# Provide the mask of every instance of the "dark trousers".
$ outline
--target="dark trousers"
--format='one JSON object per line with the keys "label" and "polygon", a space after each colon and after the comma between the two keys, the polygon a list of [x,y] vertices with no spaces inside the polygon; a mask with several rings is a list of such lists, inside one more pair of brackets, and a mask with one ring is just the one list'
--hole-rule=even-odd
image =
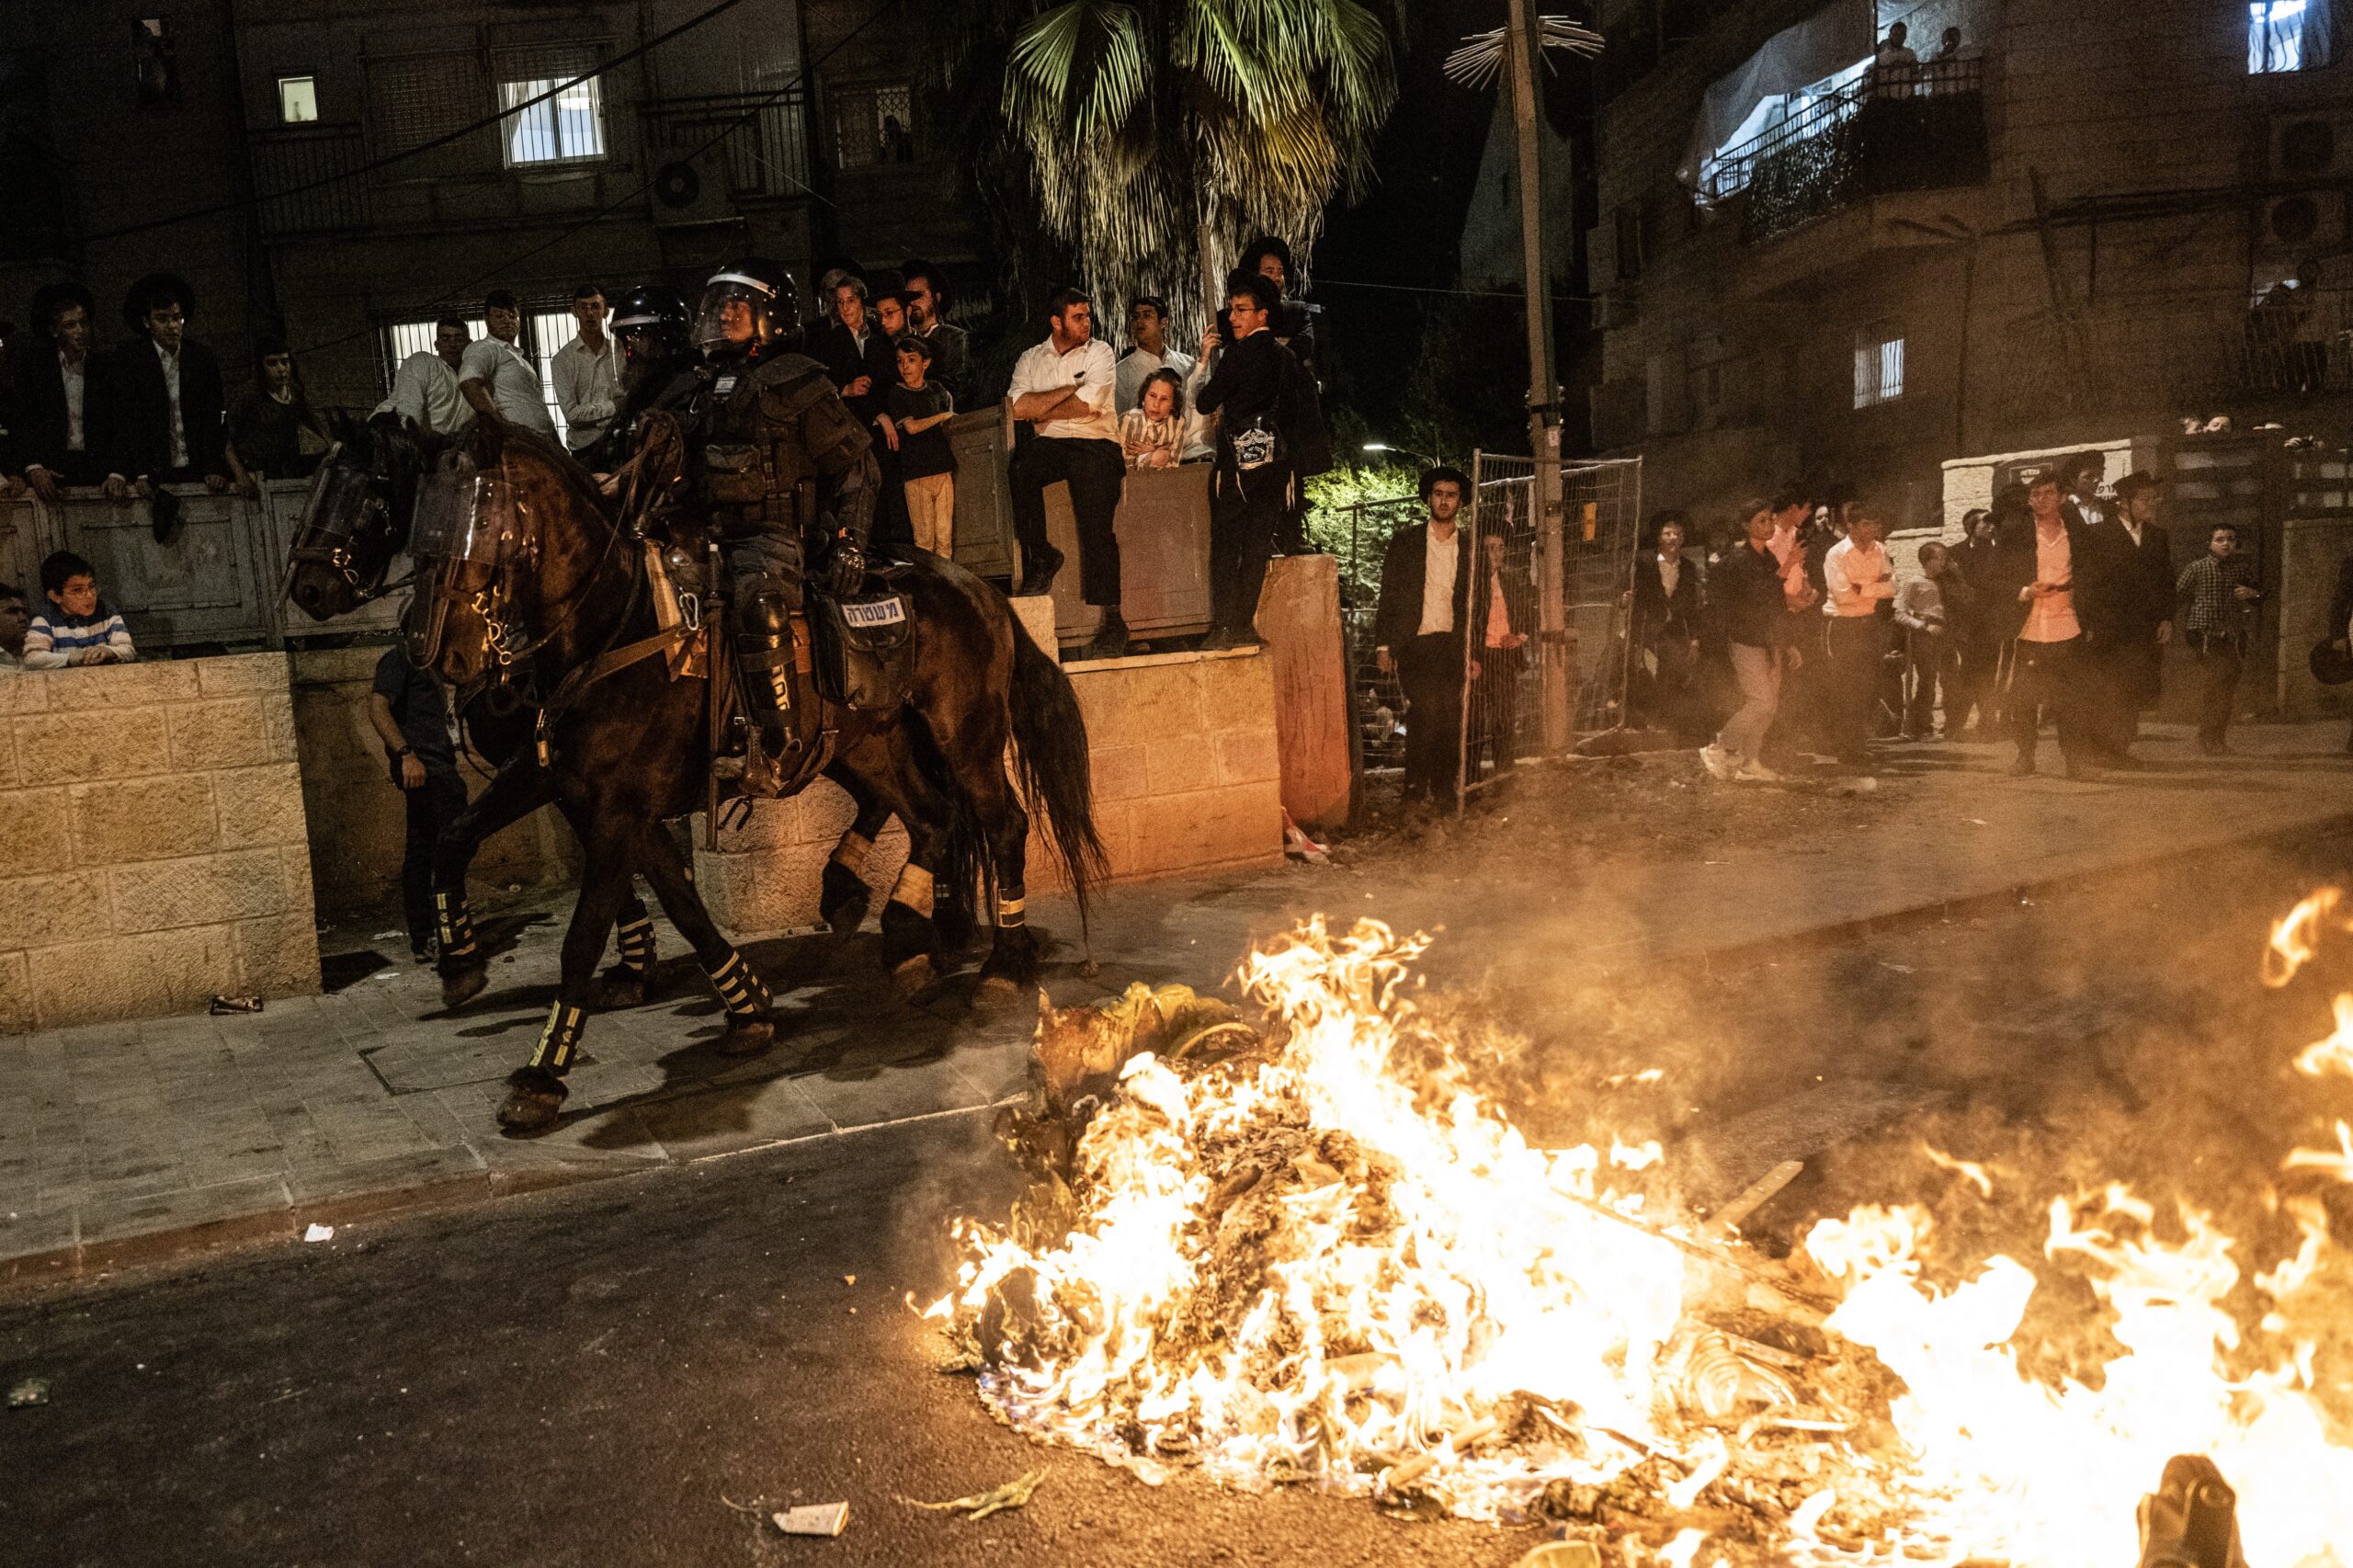
{"label": "dark trousers", "polygon": [[1240,476],[1222,472],[1216,475],[1211,506],[1209,574],[1213,626],[1238,631],[1250,631],[1278,533],[1283,525],[1285,484],[1262,469],[1256,476]]}
{"label": "dark trousers", "polygon": [[1828,676],[1823,694],[1824,735],[1833,754],[1847,765],[1865,761],[1882,676],[1885,634],[1877,616],[1833,617],[1825,623],[1825,647],[1829,663]]}
{"label": "dark trousers", "polygon": [[2120,754],[2137,739],[2139,714],[2155,705],[2160,694],[2162,649],[2153,629],[2143,633],[2125,634],[2100,649],[2099,711],[2095,722],[2101,745],[2109,752]]}
{"label": "dark trousers", "polygon": [[1517,707],[1522,653],[1518,649],[1494,648],[1483,650],[1480,658],[1481,670],[1471,687],[1469,722],[1469,768],[1475,778],[1483,753],[1498,775],[1514,767],[1518,757]]}
{"label": "dark trousers", "polygon": [[2005,698],[2006,709],[2021,762],[2030,763],[2036,754],[2040,720],[2047,714],[2054,721],[2062,751],[2070,763],[2090,762],[2097,740],[2086,727],[2084,650],[2080,637],[2056,642],[2014,642],[2010,646],[2011,667]]}
{"label": "dark trousers", "polygon": [[428,768],[424,785],[404,791],[406,834],[401,881],[404,921],[413,951],[426,949],[437,929],[432,896],[432,874],[435,848],[441,833],[469,803],[463,778],[453,769]]}
{"label": "dark trousers", "polygon": [[1948,729],[1959,723],[1955,711],[1957,695],[1949,638],[1945,632],[1906,629],[1905,672],[1910,687],[1904,705],[1904,733],[1921,739],[1933,733],[1935,707],[1940,687],[1944,693]]}
{"label": "dark trousers", "polygon": [[2201,674],[2199,737],[2201,746],[2217,747],[2225,743],[2228,726],[2234,715],[2235,693],[2245,657],[2245,644],[2239,637],[2224,634],[2193,634],[2189,640],[2198,658]]}
{"label": "dark trousers", "polygon": [[1649,628],[1634,648],[1630,676],[1631,720],[1635,724],[1666,729],[1682,741],[1697,744],[1709,725],[1699,710],[1698,645],[1686,634],[1663,627]]}
{"label": "dark trousers", "polygon": [[1120,562],[1114,521],[1123,485],[1124,461],[1120,445],[1115,441],[1032,437],[1010,465],[1008,474],[1016,532],[1027,562],[1039,560],[1049,551],[1043,491],[1056,482],[1067,482],[1075,523],[1082,596],[1086,604],[1117,609],[1120,603]]}
{"label": "dark trousers", "polygon": [[1416,635],[1395,652],[1399,681],[1408,702],[1404,788],[1407,799],[1424,792],[1441,806],[1454,803],[1461,772],[1463,687],[1465,675],[1463,640],[1459,633]]}
{"label": "dark trousers", "polygon": [[872,449],[878,460],[881,481],[870,533],[870,542],[879,549],[904,556],[915,540],[904,493],[901,453],[878,437]]}

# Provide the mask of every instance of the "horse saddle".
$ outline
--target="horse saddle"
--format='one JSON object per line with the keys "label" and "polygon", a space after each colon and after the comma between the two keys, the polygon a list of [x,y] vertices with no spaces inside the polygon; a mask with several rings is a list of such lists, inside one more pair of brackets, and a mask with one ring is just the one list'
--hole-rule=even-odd
{"label": "horse saddle", "polygon": [[911,596],[898,585],[907,569],[897,563],[883,563],[870,572],[864,588],[857,596],[838,597],[812,585],[809,593],[811,641],[819,691],[825,699],[858,711],[883,712],[896,709],[906,700],[912,670],[914,622]]}

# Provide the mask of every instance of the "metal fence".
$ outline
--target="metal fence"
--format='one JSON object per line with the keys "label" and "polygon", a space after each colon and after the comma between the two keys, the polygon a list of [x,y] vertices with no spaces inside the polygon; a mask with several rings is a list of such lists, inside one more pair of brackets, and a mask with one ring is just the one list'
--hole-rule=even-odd
{"label": "metal fence", "polygon": [[1339,558],[1341,609],[1360,769],[1398,767],[1403,766],[1404,697],[1394,673],[1382,674],[1376,661],[1374,626],[1385,547],[1397,531],[1422,520],[1427,515],[1416,496],[1405,495],[1320,509],[1311,517],[1310,527],[1317,545]]}
{"label": "metal fence", "polygon": [[[1562,525],[1557,591],[1549,589],[1544,531],[1539,525],[1536,464],[1529,457],[1481,453],[1473,457],[1473,504],[1467,522],[1472,561],[1478,562],[1465,641],[1462,771],[1464,799],[1546,749],[1546,658],[1559,659],[1567,730],[1572,736],[1603,731],[1622,722],[1628,680],[1626,619],[1640,528],[1642,460],[1561,462]],[[1548,606],[1556,591],[1562,640],[1547,639]]]}

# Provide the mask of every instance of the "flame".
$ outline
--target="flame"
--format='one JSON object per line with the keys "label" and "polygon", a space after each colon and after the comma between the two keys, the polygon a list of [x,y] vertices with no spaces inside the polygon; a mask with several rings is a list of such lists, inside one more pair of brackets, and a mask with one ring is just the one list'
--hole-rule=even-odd
{"label": "flame", "polygon": [[[2276,988],[2287,985],[2306,962],[2315,956],[2324,926],[2336,917],[2344,894],[2339,887],[2322,887],[2299,903],[2287,915],[2273,923],[2269,942],[2263,960],[2262,978],[2266,985]],[[2353,930],[2353,921],[2337,921],[2342,929]]]}
{"label": "flame", "polygon": [[1990,1199],[1993,1195],[1993,1182],[1987,1167],[1979,1163],[1958,1158],[1949,1154],[1924,1142],[1921,1146],[1922,1154],[1934,1165],[1960,1176],[1976,1188],[1982,1198]]}
{"label": "flame", "polygon": [[[2245,1557],[2265,1568],[2353,1568],[2353,1412],[2326,1405],[2344,1385],[2315,1381],[2324,1292],[2353,1282],[2353,1267],[2311,1198],[2288,1198],[2301,1242],[2292,1256],[2249,1273],[2240,1245],[2208,1212],[2184,1203],[2164,1213],[2120,1183],[2052,1199],[2039,1258],[1936,1256],[1931,1216],[1917,1206],[1866,1206],[1806,1230],[1801,1259],[1828,1283],[1811,1320],[1811,1287],[1612,1183],[1639,1174],[1654,1185],[1672,1163],[1655,1142],[1547,1151],[1482,1096],[1450,1040],[1415,1005],[1409,967],[1427,949],[1371,920],[1338,934],[1318,916],[1242,966],[1245,995],[1263,1007],[1273,1044],[1208,1066],[1140,1055],[1078,1142],[1070,1223],[1053,1235],[959,1221],[958,1287],[930,1310],[975,1355],[983,1400],[1015,1426],[1152,1476],[1188,1464],[1227,1484],[1303,1483],[1478,1518],[1589,1520],[1598,1539],[1643,1538],[1627,1562],[1689,1565],[1763,1545],[1789,1562],[1830,1565],[1863,1553],[1954,1565],[1977,1558],[2037,1568],[2129,1561],[2138,1540],[2135,1509],[2177,1454],[2204,1454],[2236,1488]],[[2021,1326],[2045,1292],[2084,1291],[2098,1304],[2104,1346],[2074,1377],[2021,1355]],[[1715,1286],[1765,1290],[1792,1320],[1820,1326],[1804,1353],[1751,1339],[1757,1290],[1735,1324]],[[2336,906],[2330,889],[2274,929],[2272,950],[2290,975]],[[2287,1165],[2353,1181],[2353,1128],[2337,1122],[2337,1152],[2296,1150]],[[1985,1167],[1923,1144],[1928,1158],[1992,1196]]]}
{"label": "flame", "polygon": [[2353,994],[2339,994],[2333,1002],[2336,1028],[2330,1036],[2305,1049],[2293,1060],[2297,1070],[2308,1075],[2322,1076],[2332,1073],[2353,1077]]}

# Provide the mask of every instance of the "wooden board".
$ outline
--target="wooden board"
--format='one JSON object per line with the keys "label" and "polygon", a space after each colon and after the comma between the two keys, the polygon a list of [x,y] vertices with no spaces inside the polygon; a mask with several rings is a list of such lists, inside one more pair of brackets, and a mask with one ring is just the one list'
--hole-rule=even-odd
{"label": "wooden board", "polygon": [[1258,602],[1255,622],[1272,657],[1282,803],[1295,823],[1311,832],[1336,828],[1348,819],[1352,781],[1347,676],[1338,597],[1338,561],[1330,555],[1280,557],[1272,562]]}

